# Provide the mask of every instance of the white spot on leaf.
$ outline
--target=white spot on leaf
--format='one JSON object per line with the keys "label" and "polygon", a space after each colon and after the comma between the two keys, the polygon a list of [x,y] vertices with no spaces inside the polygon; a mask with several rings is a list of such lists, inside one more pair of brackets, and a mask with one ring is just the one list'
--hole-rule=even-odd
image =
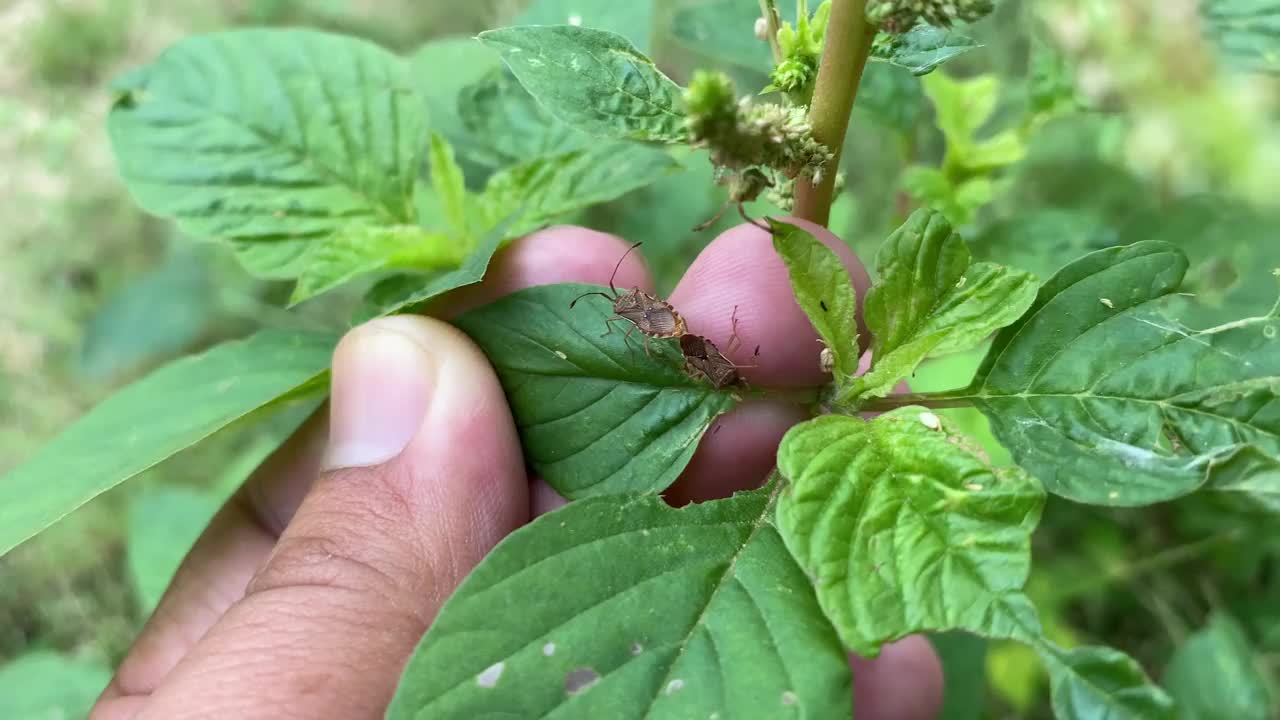
{"label": "white spot on leaf", "polygon": [[984,485],[977,483],[967,483],[965,486],[968,490],[976,492],[980,491],[984,489]]}
{"label": "white spot on leaf", "polygon": [[1114,309],[1114,303],[1108,298],[1100,298],[1100,302],[1105,306],[1111,309]]}
{"label": "white spot on leaf", "polygon": [[548,642],[543,646],[542,651],[543,655],[549,657],[555,654],[556,649],[556,645],[552,642]]}
{"label": "white spot on leaf", "polygon": [[1276,326],[1272,325],[1266,325],[1263,329],[1263,334],[1266,339],[1275,339],[1277,335],[1277,331]]}
{"label": "white spot on leaf", "polygon": [[632,655],[638,655],[643,652],[643,645],[638,642],[634,642],[631,646],[630,651]]}
{"label": "white spot on leaf", "polygon": [[794,705],[798,699],[795,693],[791,691],[784,691],[781,697],[781,701],[784,706]]}
{"label": "white spot on leaf", "polygon": [[1109,500],[1114,500],[1118,498],[1119,496],[1119,492],[1117,491],[1111,491],[1108,495]]}
{"label": "white spot on leaf", "polygon": [[667,685],[665,691],[668,696],[680,690],[684,687],[684,680],[677,678],[670,681]]}
{"label": "white spot on leaf", "polygon": [[554,353],[556,356],[563,360],[567,360],[567,356],[564,352],[559,350],[555,350]]}
{"label": "white spot on leaf", "polygon": [[568,24],[576,27],[581,25],[583,20],[580,14],[570,14],[567,19]]}
{"label": "white spot on leaf", "polygon": [[923,425],[931,430],[939,430],[941,427],[941,422],[939,417],[934,413],[926,411],[919,414],[919,419]]}
{"label": "white spot on leaf", "polygon": [[600,681],[600,674],[592,668],[586,667],[582,667],[574,670],[568,673],[565,678],[565,689],[567,694],[574,695],[584,692]]}
{"label": "white spot on leaf", "polygon": [[502,661],[492,665],[479,674],[476,679],[478,686],[484,688],[491,688],[495,687],[504,670],[505,665]]}

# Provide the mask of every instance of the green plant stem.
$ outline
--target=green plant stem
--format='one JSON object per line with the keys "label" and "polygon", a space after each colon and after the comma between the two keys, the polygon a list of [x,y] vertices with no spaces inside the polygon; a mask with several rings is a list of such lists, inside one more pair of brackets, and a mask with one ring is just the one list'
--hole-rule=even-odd
{"label": "green plant stem", "polygon": [[768,41],[771,49],[775,64],[779,63],[784,59],[777,36],[780,26],[780,17],[776,5],[776,0],[759,0],[762,16],[765,20],[767,25]]}
{"label": "green plant stem", "polygon": [[969,398],[955,396],[949,393],[912,393],[896,394],[881,398],[875,398],[868,401],[860,407],[860,411],[871,412],[882,412],[908,406],[922,406],[934,409],[940,409],[970,407],[972,403]]}
{"label": "green plant stem", "polygon": [[817,184],[801,177],[796,180],[794,215],[825,226],[828,222],[840,157],[857,91],[877,31],[865,18],[866,0],[834,0],[828,25],[809,117],[815,139],[836,153]]}

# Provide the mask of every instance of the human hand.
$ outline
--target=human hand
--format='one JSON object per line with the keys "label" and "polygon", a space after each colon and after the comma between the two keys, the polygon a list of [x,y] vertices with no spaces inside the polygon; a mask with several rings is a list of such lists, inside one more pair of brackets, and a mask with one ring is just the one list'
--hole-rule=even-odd
{"label": "human hand", "polygon": [[[215,518],[185,560],[168,591],[91,715],[92,720],[208,718],[380,718],[410,653],[450,593],[496,543],[532,517],[564,502],[542,482],[529,483],[510,411],[488,361],[465,336],[442,321],[424,317],[400,316],[375,320],[349,332],[334,354],[332,402],[265,463]],[[739,365],[752,384],[801,387],[821,384],[816,335],[792,297],[788,276],[766,233],[746,224],[722,234],[696,259],[670,298],[694,332],[708,337]],[[805,418],[800,409],[779,400],[748,402],[720,420],[667,496],[674,504],[718,498],[762,482],[774,464],[776,446],[787,428]],[[605,283],[627,243],[583,228],[560,227],[527,236],[499,255],[484,284],[454,293],[432,310],[446,316],[526,286],[560,282]],[[852,657],[858,720],[924,720],[935,716],[941,701],[942,671],[926,640],[913,636],[886,648],[875,662]],[[845,245],[823,231],[818,236],[841,255],[862,297],[868,285],[866,272]],[[653,287],[641,260],[632,253],[617,272],[617,286]],[[732,310],[737,305],[739,343],[729,350]]]}

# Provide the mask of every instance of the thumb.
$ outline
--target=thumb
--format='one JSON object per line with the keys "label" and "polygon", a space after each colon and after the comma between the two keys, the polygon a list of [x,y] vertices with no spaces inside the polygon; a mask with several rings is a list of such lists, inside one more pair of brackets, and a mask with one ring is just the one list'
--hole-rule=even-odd
{"label": "thumb", "polygon": [[450,592],[494,544],[528,518],[527,482],[515,429],[498,383],[484,355],[458,330],[431,318],[403,316],[373,321],[348,333],[335,352],[327,468],[305,498],[241,601],[236,603],[174,669],[138,717],[337,718],[381,717],[406,659]]}

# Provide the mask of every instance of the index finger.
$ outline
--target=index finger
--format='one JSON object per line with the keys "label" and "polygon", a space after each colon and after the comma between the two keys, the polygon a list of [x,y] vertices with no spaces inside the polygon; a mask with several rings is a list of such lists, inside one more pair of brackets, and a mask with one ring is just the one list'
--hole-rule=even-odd
{"label": "index finger", "polygon": [[[743,367],[740,372],[752,386],[794,389],[820,386],[831,378],[820,369],[820,338],[793,296],[788,270],[773,248],[771,234],[747,223],[728,230],[713,241],[692,264],[671,296],[671,303],[685,316],[690,331],[707,337],[734,363]],[[777,398],[746,402],[720,420],[705,436],[681,478],[666,494],[676,504],[717,498],[760,485],[775,465],[777,445],[788,428],[809,417],[806,409],[799,404]],[[839,257],[848,272],[858,297],[858,324],[865,337],[860,304],[870,284],[868,273],[849,247],[826,229],[803,220],[787,219],[810,232]],[[735,317],[738,342],[730,346]]]}

